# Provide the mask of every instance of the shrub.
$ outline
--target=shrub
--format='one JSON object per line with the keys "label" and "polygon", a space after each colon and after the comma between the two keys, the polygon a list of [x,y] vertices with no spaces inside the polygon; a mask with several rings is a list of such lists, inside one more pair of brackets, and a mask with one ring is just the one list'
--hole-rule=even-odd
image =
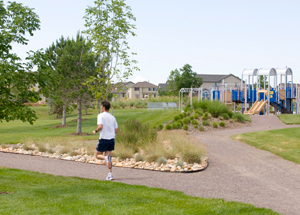
{"label": "shrub", "polygon": [[196,113],[200,116],[202,116],[204,112],[203,111],[201,108],[199,108],[194,112]]}
{"label": "shrub", "polygon": [[196,120],[192,120],[192,124],[194,125],[198,125],[200,123]]}
{"label": "shrub", "polygon": [[153,153],[155,154],[150,154],[146,157],[146,161],[149,162],[156,162],[157,160],[160,156],[160,155]]}
{"label": "shrub", "polygon": [[184,130],[188,130],[188,125],[184,125],[183,128]]}
{"label": "shrub", "polygon": [[200,126],[199,129],[199,131],[204,131],[205,130],[203,126]]}
{"label": "shrub", "polygon": [[177,123],[180,124],[180,127],[184,125],[183,121],[182,120],[178,120]]}
{"label": "shrub", "polygon": [[194,116],[192,116],[188,117],[192,120],[194,120]]}
{"label": "shrub", "polygon": [[172,129],[172,125],[171,124],[167,124],[165,128],[167,129],[165,130],[171,130]]}
{"label": "shrub", "polygon": [[208,120],[206,120],[202,122],[202,125],[205,126],[209,126],[210,125],[210,121]]}
{"label": "shrub", "polygon": [[207,120],[209,115],[208,111],[207,113],[206,111],[202,116],[202,120]]}
{"label": "shrub", "polygon": [[157,130],[161,130],[165,127],[161,124],[159,124],[157,128],[159,129]]}
{"label": "shrub", "polygon": [[135,155],[134,158],[136,162],[143,161],[144,161],[144,156],[138,153],[138,154]]}
{"label": "shrub", "polygon": [[190,118],[184,118],[183,121],[184,124],[189,124],[191,122]]}
{"label": "shrub", "polygon": [[183,119],[184,118],[183,114],[181,114],[177,115],[181,118],[179,119]]}
{"label": "shrub", "polygon": [[176,116],[174,116],[174,121],[178,121],[180,118],[178,115]]}
{"label": "shrub", "polygon": [[133,107],[134,105],[134,101],[130,101],[129,104],[130,107]]}
{"label": "shrub", "polygon": [[223,120],[225,119],[221,116],[219,116],[218,118],[219,120]]}
{"label": "shrub", "polygon": [[199,114],[197,113],[195,113],[194,116],[195,119],[198,119],[199,118]]}
{"label": "shrub", "polygon": [[187,117],[191,115],[192,111],[187,111],[186,114]]}
{"label": "shrub", "polygon": [[227,113],[223,113],[222,115],[223,119],[228,120],[230,119],[230,117]]}
{"label": "shrub", "polygon": [[167,159],[164,157],[160,157],[155,161],[159,164],[167,164]]}
{"label": "shrub", "polygon": [[219,124],[219,126],[224,127],[225,127],[225,122],[223,121],[222,120]]}
{"label": "shrub", "polygon": [[218,124],[215,120],[212,124],[213,128],[218,128]]}
{"label": "shrub", "polygon": [[194,128],[198,128],[198,125],[194,125]]}
{"label": "shrub", "polygon": [[233,118],[234,121],[241,122],[242,123],[246,121],[250,121],[248,120],[247,119],[248,116],[245,115],[237,112],[238,113],[234,113],[232,118]]}
{"label": "shrub", "polygon": [[41,152],[46,152],[47,151],[47,147],[42,143],[38,144],[37,145],[38,151]]}
{"label": "shrub", "polygon": [[186,112],[186,113],[192,110],[191,109],[189,106],[188,104],[188,106],[184,108],[184,112]]}
{"label": "shrub", "polygon": [[184,165],[182,161],[178,161],[176,164],[176,166],[182,167]]}
{"label": "shrub", "polygon": [[213,101],[208,105],[208,109],[207,109],[209,113],[211,113],[212,116],[216,118],[224,113],[228,113],[229,111],[229,110],[228,106],[221,102],[217,101]]}

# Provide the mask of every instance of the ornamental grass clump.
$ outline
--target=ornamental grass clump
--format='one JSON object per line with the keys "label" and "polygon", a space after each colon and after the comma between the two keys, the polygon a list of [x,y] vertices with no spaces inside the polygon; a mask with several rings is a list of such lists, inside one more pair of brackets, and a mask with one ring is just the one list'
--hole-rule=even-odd
{"label": "ornamental grass clump", "polygon": [[155,161],[159,164],[167,164],[167,159],[164,157],[160,157]]}
{"label": "ornamental grass clump", "polygon": [[184,125],[183,128],[183,130],[188,130],[188,125]]}
{"label": "ornamental grass clump", "polygon": [[229,120],[230,118],[230,117],[227,113],[223,113],[221,116],[222,116],[224,120]]}
{"label": "ornamental grass clump", "polygon": [[187,117],[182,120],[184,124],[189,124],[191,122],[190,118]]}
{"label": "ornamental grass clump", "polygon": [[172,125],[171,124],[167,124],[165,127],[166,130],[171,130],[172,129]]}
{"label": "ornamental grass clump", "polygon": [[200,131],[204,131],[205,130],[203,126],[199,126],[198,130]]}
{"label": "ornamental grass clump", "polygon": [[192,124],[195,125],[199,125],[199,121],[196,120],[192,120]]}
{"label": "ornamental grass clump", "polygon": [[223,121],[222,120],[219,124],[219,126],[224,127],[225,127],[225,122]]}
{"label": "ornamental grass clump", "polygon": [[218,128],[218,124],[215,120],[212,124],[213,129],[214,128]]}
{"label": "ornamental grass clump", "polygon": [[123,126],[120,127],[118,133],[116,137],[116,142],[121,143],[122,143],[130,148],[134,150],[134,152],[138,152],[139,148],[148,143],[156,141],[157,135],[157,131],[154,129],[150,129],[150,128],[149,124],[143,124],[135,119],[131,119],[133,120],[126,121]]}
{"label": "ornamental grass clump", "polygon": [[202,147],[196,144],[192,143],[188,144],[185,144],[183,149],[181,153],[180,152],[181,158],[182,161],[192,164],[195,163],[201,163],[201,158],[204,156],[205,152]]}
{"label": "ornamental grass clump", "polygon": [[209,126],[210,125],[210,121],[208,120],[206,120],[202,122],[202,125],[205,126]]}
{"label": "ornamental grass clump", "polygon": [[251,121],[251,118],[247,115],[236,112],[237,113],[234,113],[232,117],[234,121],[244,123],[246,121]]}

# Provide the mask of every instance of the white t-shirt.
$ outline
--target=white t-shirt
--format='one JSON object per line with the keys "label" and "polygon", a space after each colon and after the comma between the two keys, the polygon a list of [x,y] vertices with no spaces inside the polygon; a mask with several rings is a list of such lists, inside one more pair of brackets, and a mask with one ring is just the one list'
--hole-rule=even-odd
{"label": "white t-shirt", "polygon": [[97,120],[97,125],[102,124],[103,126],[102,130],[100,131],[100,135],[99,139],[107,139],[109,140],[115,138],[115,129],[118,128],[118,125],[116,120],[114,116],[107,112],[103,112],[99,114],[98,113]]}

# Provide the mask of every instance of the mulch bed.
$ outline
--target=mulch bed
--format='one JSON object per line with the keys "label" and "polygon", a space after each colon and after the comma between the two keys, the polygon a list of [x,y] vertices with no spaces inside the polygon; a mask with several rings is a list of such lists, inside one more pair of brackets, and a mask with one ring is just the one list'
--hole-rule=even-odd
{"label": "mulch bed", "polygon": [[52,127],[53,128],[57,128],[66,127],[70,127],[72,125],[57,125]]}
{"label": "mulch bed", "polygon": [[10,194],[10,192],[0,191],[0,195],[3,194]]}
{"label": "mulch bed", "polygon": [[82,132],[80,133],[73,133],[65,134],[68,136],[84,136],[91,135],[93,134]]}
{"label": "mulch bed", "polygon": [[[74,119],[69,122],[77,122],[77,119]],[[80,120],[83,120],[81,121],[87,120],[89,119],[84,118]]]}

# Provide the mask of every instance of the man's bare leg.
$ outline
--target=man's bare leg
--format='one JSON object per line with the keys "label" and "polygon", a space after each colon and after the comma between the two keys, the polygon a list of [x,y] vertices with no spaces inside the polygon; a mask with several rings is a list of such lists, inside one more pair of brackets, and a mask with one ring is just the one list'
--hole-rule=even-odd
{"label": "man's bare leg", "polygon": [[[109,155],[111,155],[111,151],[105,151],[104,154],[102,152],[98,152],[97,150],[96,154],[96,158],[98,159],[105,160],[105,157]],[[112,166],[111,165],[113,164],[109,163],[111,164],[107,164],[108,168],[108,172],[112,172]]]}

